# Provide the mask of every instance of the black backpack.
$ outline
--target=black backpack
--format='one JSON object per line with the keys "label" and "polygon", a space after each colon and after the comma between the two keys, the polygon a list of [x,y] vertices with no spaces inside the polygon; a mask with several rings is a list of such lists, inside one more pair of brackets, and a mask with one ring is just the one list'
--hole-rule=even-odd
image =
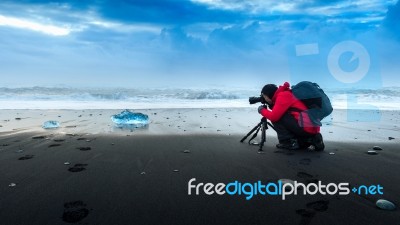
{"label": "black backpack", "polygon": [[[306,111],[313,125],[318,126],[322,126],[320,121],[332,113],[333,109],[329,98],[319,86],[318,84],[307,81],[303,81],[291,87],[294,96],[305,104],[308,109]],[[303,121],[300,122],[301,126],[303,125]],[[301,119],[302,121],[302,116]]]}

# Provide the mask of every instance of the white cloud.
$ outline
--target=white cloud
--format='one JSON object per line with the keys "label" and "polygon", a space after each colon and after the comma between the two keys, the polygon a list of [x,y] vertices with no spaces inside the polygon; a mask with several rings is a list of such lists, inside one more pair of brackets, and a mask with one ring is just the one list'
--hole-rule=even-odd
{"label": "white cloud", "polygon": [[83,32],[93,28],[116,32],[125,33],[147,32],[152,33],[161,33],[162,27],[153,24],[141,23],[129,23],[113,21],[102,18],[98,13],[96,7],[91,7],[83,11],[73,11],[69,4],[34,5],[27,5],[30,7],[21,7],[24,5],[13,3],[0,4],[0,26],[5,26],[28,30],[39,32],[49,35],[56,36],[65,36],[77,32]]}
{"label": "white cloud", "polygon": [[92,25],[111,30],[115,30],[115,31],[127,33],[134,32],[140,32],[161,33],[159,32],[163,29],[162,28],[154,25],[138,24],[126,24],[107,21],[94,17],[89,17],[85,18],[87,24]]}
{"label": "white cloud", "polygon": [[[98,17],[92,13],[89,13],[89,15],[69,15],[75,19],[74,24],[70,23],[63,22],[63,26],[57,26],[49,24],[46,24],[40,21],[45,21],[48,23],[53,20],[42,18],[35,18],[39,21],[34,21],[34,19],[29,19],[6,16],[0,15],[0,26],[5,26],[22,29],[25,29],[43,33],[48,35],[57,36],[64,36],[68,35],[72,32],[78,32],[90,29],[91,26],[99,27],[103,29],[116,31],[122,33],[141,32],[160,33],[162,28],[158,26],[145,24],[126,24],[114,22],[103,20]],[[62,23],[59,20],[58,23]],[[75,21],[79,21],[78,23]]]}
{"label": "white cloud", "polygon": [[348,12],[373,12],[373,11],[385,13],[388,5],[394,5],[398,0],[390,0],[386,1],[376,0],[369,0],[339,1],[328,4],[323,1],[315,0],[283,0],[279,1],[273,0],[253,0],[249,1],[231,0],[191,0],[192,2],[209,6],[210,8],[215,9],[232,10],[234,11],[238,10],[257,14],[258,13],[270,13],[277,14],[275,13],[290,14],[317,15],[325,15],[329,16],[338,15]]}
{"label": "white cloud", "polygon": [[7,26],[16,28],[32,30],[50,35],[57,36],[64,36],[69,35],[71,31],[69,28],[65,27],[60,27],[52,25],[44,24],[37,22],[30,21],[30,20],[11,17],[0,15],[0,26]]}

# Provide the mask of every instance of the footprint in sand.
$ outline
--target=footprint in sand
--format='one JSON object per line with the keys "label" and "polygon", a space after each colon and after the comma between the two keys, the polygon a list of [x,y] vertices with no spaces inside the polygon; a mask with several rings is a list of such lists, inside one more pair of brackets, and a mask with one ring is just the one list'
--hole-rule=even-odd
{"label": "footprint in sand", "polygon": [[302,216],[302,218],[299,224],[300,225],[306,225],[310,224],[312,219],[315,215],[316,212],[314,210],[306,209],[300,209],[296,210],[296,213]]}
{"label": "footprint in sand", "polygon": [[48,146],[49,148],[61,146],[61,144],[52,144]]}
{"label": "footprint in sand", "polygon": [[317,179],[306,179],[306,184],[315,183],[313,184],[318,184],[319,180]]}
{"label": "footprint in sand", "polygon": [[44,139],[47,137],[45,136],[36,136],[32,137],[32,139]]}
{"label": "footprint in sand", "polygon": [[314,177],[310,174],[303,172],[298,172],[297,175],[297,177],[302,178],[311,178]]}
{"label": "footprint in sand", "polygon": [[311,202],[306,204],[307,207],[319,212],[322,212],[327,210],[328,209],[329,201],[323,200],[318,200],[320,201]]}
{"label": "footprint in sand", "polygon": [[81,201],[72,201],[74,202],[70,202],[64,203],[64,210],[62,218],[63,221],[69,223],[76,223],[88,216],[89,212],[90,211],[86,208],[86,204]]}
{"label": "footprint in sand", "polygon": [[82,151],[87,151],[91,150],[91,147],[80,147],[76,148]]}
{"label": "footprint in sand", "polygon": [[296,153],[289,151],[290,152],[287,151],[277,150],[272,153],[281,153],[287,155],[293,155]]}
{"label": "footprint in sand", "polygon": [[74,166],[69,168],[68,171],[73,172],[80,172],[86,170],[86,169],[85,167],[89,164],[75,164]]}
{"label": "footprint in sand", "polygon": [[310,165],[311,161],[312,160],[308,158],[305,158],[301,159],[299,163],[303,165]]}
{"label": "footprint in sand", "polygon": [[302,225],[306,225],[310,224],[312,219],[318,211],[319,212],[323,212],[327,210],[328,208],[329,201],[321,200],[313,202],[311,202],[307,203],[306,206],[308,209],[300,209],[296,210],[296,213],[302,216],[302,218],[299,224]]}
{"label": "footprint in sand", "polygon": [[296,213],[304,217],[313,217],[315,215],[315,211],[308,209],[300,209],[296,210]]}
{"label": "footprint in sand", "polygon": [[33,155],[26,155],[17,159],[20,160],[26,160],[31,159],[35,156]]}

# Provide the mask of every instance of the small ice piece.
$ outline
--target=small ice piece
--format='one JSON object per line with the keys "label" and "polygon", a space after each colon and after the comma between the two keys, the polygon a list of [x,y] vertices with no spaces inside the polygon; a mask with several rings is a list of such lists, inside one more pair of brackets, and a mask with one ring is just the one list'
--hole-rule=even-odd
{"label": "small ice piece", "polygon": [[147,174],[143,171],[142,173],[141,171],[141,175],[144,175]]}
{"label": "small ice piece", "polygon": [[383,199],[379,199],[378,201],[377,199],[376,206],[379,208],[385,210],[395,210],[396,208],[396,206],[391,202]]}
{"label": "small ice piece", "polygon": [[328,153],[331,155],[335,155],[335,153],[333,152]]}
{"label": "small ice piece", "polygon": [[147,126],[149,122],[149,119],[147,115],[140,113],[135,113],[128,110],[125,110],[118,114],[111,116],[111,120],[119,127],[133,127],[137,128]]}
{"label": "small ice piece", "polygon": [[178,172],[180,171],[176,169],[174,170],[172,171],[174,172]]}
{"label": "small ice piece", "polygon": [[190,150],[184,150],[183,153],[190,153]]}
{"label": "small ice piece", "polygon": [[70,162],[64,162],[64,165],[70,165]]}
{"label": "small ice piece", "polygon": [[46,121],[42,126],[42,128],[47,129],[51,129],[58,128],[60,125],[61,124],[57,121]]}
{"label": "small ice piece", "polygon": [[372,155],[377,155],[378,153],[377,152],[373,150],[369,150],[368,152],[367,150],[367,154]]}
{"label": "small ice piece", "polygon": [[16,185],[16,183],[11,183],[10,182],[9,187],[15,187]]}
{"label": "small ice piece", "polygon": [[371,149],[376,150],[384,150],[382,148],[378,146],[375,146]]}

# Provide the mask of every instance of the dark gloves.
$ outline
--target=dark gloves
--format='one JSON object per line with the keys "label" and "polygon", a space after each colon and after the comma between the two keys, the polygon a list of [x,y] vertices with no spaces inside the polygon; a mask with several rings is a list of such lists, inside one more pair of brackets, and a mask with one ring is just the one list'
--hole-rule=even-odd
{"label": "dark gloves", "polygon": [[260,105],[258,108],[258,113],[261,113],[261,110],[265,108],[264,105]]}

